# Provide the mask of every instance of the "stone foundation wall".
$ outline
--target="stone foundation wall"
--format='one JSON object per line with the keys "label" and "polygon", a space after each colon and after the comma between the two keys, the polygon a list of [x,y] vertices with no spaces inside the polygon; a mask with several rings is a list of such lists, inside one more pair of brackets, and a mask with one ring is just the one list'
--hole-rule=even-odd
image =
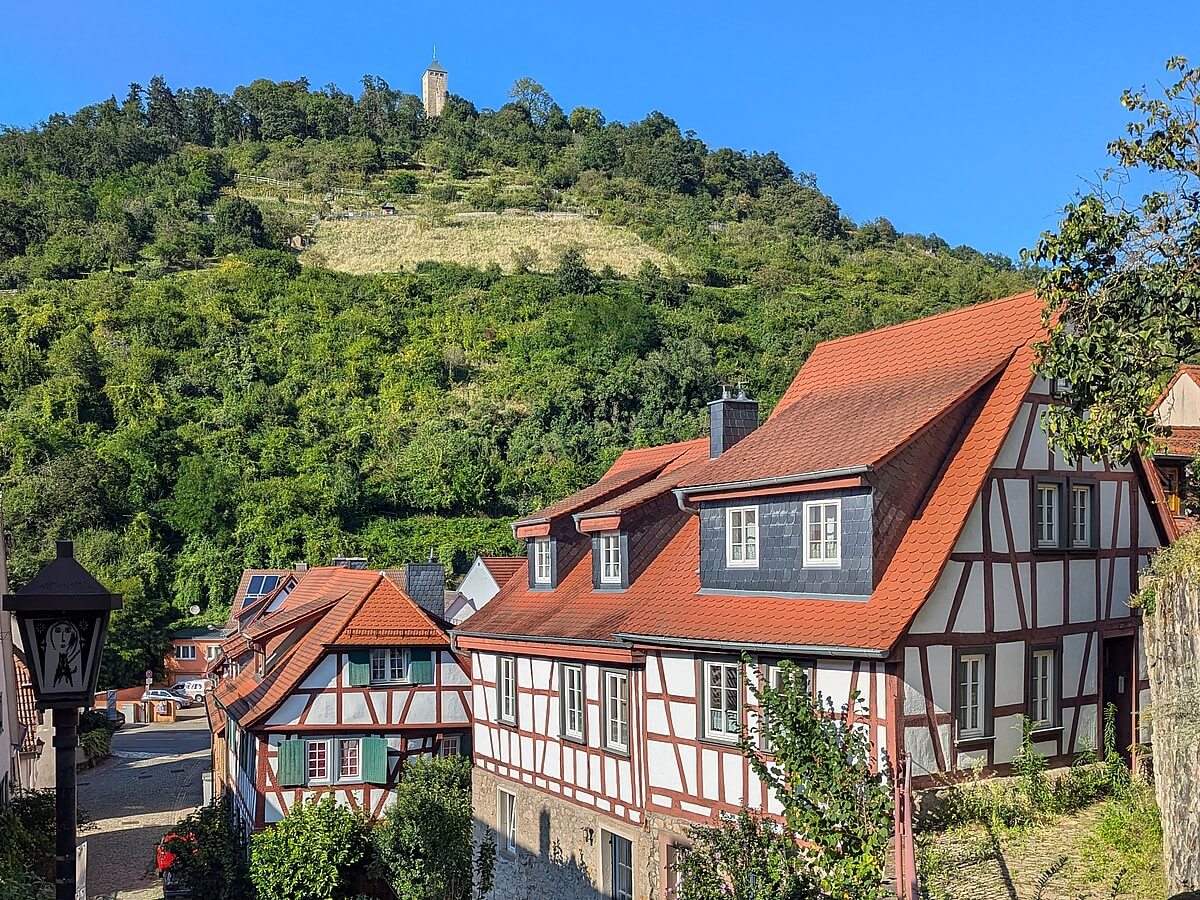
{"label": "stone foundation wall", "polygon": [[473,769],[473,799],[476,842],[485,839],[488,828],[494,841],[498,832],[498,788],[515,795],[516,836],[517,850],[514,857],[498,851],[492,900],[598,900],[608,896],[605,831],[631,840],[635,900],[659,900],[660,875],[666,836],[670,833],[683,834],[684,826],[671,820],[657,818],[652,826],[636,826],[540,790],[499,777],[477,767]]}

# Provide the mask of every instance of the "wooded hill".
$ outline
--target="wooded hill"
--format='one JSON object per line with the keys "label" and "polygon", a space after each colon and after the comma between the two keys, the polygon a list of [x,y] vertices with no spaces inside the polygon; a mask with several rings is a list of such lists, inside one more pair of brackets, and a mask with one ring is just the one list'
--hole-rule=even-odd
{"label": "wooded hill", "polygon": [[[898,234],[886,221],[852,224],[808,175],[797,175],[775,155],[710,149],[658,112],[635,124],[607,123],[597,109],[565,113],[533,82],[518,82],[511,103],[491,112],[453,96],[440,120],[424,120],[418,99],[367,77],[360,95],[259,80],[226,96],[203,88],[173,91],[156,77],[148,89],[0,136],[0,281],[17,291],[0,295],[0,460],[14,585],[25,581],[61,535],[77,537],[79,558],[127,598],[111,635],[105,683],[131,683],[160,659],[167,630],[193,602],[220,619],[240,568],[362,554],[381,567],[436,555],[461,572],[475,552],[515,551],[506,522],[592,480],[623,448],[696,436],[720,383],[744,379],[768,411],[816,341],[1016,291],[1030,282],[1006,260],[924,236]],[[426,262],[396,274],[354,276],[305,265],[280,248],[310,213],[302,204],[250,202],[229,192],[236,172],[304,182],[318,195],[338,187],[475,209],[586,210],[607,225],[629,229],[671,261],[628,277],[590,267],[580,252],[481,269]]]}

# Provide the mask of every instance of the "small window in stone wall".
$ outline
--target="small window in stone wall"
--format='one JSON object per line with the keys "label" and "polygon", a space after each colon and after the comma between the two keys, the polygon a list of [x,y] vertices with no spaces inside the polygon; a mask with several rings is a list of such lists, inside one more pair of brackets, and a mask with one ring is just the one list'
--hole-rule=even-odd
{"label": "small window in stone wall", "polygon": [[498,803],[497,830],[498,849],[501,854],[511,857],[515,856],[517,847],[515,812],[516,799],[514,794],[499,788],[497,794]]}

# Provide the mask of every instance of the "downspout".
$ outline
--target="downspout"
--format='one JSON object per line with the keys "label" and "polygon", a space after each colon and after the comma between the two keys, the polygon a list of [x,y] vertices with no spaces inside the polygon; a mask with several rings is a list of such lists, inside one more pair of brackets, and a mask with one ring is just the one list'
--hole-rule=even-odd
{"label": "downspout", "polygon": [[[21,726],[19,721],[16,703],[16,679],[14,645],[20,639],[14,634],[12,612],[0,610],[0,663],[3,667],[0,673],[4,699],[3,707],[0,711],[0,723],[7,738],[5,750],[8,759],[10,778],[13,772],[19,771],[16,764],[17,752],[23,741],[17,736]],[[6,543],[3,514],[3,490],[0,488],[0,593],[6,594],[9,590]]]}

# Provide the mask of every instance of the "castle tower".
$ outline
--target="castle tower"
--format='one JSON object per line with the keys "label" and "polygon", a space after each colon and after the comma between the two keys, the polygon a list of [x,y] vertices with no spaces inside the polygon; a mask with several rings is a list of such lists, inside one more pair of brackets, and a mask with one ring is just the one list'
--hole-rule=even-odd
{"label": "castle tower", "polygon": [[438,63],[435,46],[432,62],[425,71],[422,77],[422,96],[424,109],[427,117],[436,117],[441,115],[446,101],[447,93],[447,71]]}

